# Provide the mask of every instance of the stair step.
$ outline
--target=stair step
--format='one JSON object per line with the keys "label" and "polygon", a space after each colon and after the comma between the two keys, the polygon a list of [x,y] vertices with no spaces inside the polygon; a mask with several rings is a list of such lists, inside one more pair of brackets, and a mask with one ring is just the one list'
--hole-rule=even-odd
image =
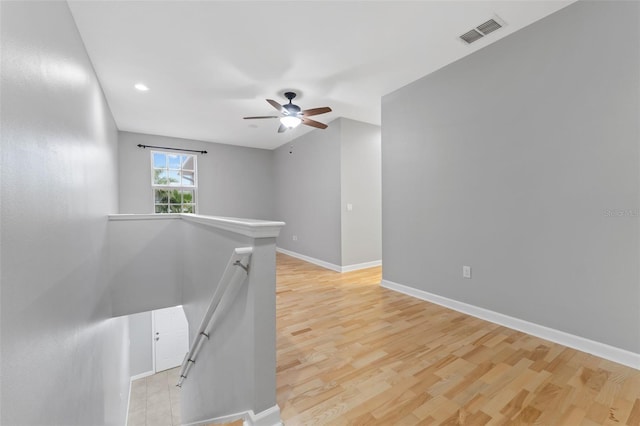
{"label": "stair step", "polygon": [[227,423],[212,423],[205,425],[208,426],[243,426],[243,420],[241,419],[233,422]]}

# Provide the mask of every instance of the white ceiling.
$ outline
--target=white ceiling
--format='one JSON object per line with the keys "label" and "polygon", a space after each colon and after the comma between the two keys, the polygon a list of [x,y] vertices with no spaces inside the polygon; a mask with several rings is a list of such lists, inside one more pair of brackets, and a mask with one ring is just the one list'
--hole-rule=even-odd
{"label": "white ceiling", "polygon": [[[326,123],[340,116],[380,125],[382,96],[473,52],[569,4],[575,0],[533,1],[227,1],[85,1],[69,1],[70,7],[119,129],[129,131],[269,149],[273,149],[308,131],[322,131],[303,126],[278,135],[278,120],[243,120],[242,116],[271,115],[276,112],[264,99],[269,98],[285,104],[283,92],[291,88],[300,95],[294,101],[304,109],[330,105],[334,112],[313,118]],[[457,37],[494,16],[498,16],[507,23],[505,27],[470,45],[462,43]],[[139,92],[132,87],[140,81],[151,88],[148,92]]]}

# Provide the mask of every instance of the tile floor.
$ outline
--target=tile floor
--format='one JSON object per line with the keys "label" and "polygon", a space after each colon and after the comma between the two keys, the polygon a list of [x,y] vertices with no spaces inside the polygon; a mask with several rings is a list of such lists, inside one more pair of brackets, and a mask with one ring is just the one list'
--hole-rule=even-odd
{"label": "tile floor", "polygon": [[180,389],[175,386],[179,373],[179,367],[158,373],[148,377],[136,380],[132,382],[128,417],[128,426],[176,426],[180,425]]}

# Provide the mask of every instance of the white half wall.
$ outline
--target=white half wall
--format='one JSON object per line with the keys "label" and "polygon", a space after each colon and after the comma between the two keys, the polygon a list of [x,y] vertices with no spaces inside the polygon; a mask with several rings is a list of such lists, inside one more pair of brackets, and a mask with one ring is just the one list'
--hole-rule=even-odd
{"label": "white half wall", "polygon": [[[198,335],[202,319],[209,306],[232,253],[238,248],[252,248],[248,274],[235,265],[243,279],[222,296],[222,300],[214,314],[215,321],[206,331],[209,337],[203,344],[182,384],[182,420],[187,423],[249,410],[261,412],[276,405],[275,263],[275,239],[284,223],[265,221],[181,214],[149,215],[109,215],[110,240],[110,272],[114,315],[124,315],[182,304],[189,324],[190,341],[192,345]],[[171,245],[173,249],[162,251]]]}
{"label": "white half wall", "polygon": [[269,222],[267,228],[260,228],[260,223],[250,223],[245,228],[248,232],[232,232],[223,228],[188,219],[183,225],[184,249],[183,306],[190,325],[190,340],[193,340],[216,287],[233,250],[242,247],[253,247],[248,273],[245,280],[225,294],[208,340],[204,345],[182,386],[182,421],[189,423],[249,410],[262,412],[276,406],[276,305],[275,238],[284,224],[280,222]]}

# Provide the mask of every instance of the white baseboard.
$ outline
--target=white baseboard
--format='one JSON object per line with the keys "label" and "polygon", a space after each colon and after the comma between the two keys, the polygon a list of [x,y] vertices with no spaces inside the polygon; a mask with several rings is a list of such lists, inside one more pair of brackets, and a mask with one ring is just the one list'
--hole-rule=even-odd
{"label": "white baseboard", "polygon": [[283,424],[280,415],[280,410],[277,404],[270,408],[254,415],[253,411],[249,411],[249,418],[244,421],[247,426],[283,426]]}
{"label": "white baseboard", "polygon": [[410,287],[383,279],[380,286],[423,300],[494,323],[513,329],[597,356],[636,369],[640,369],[640,354],[632,352],[561,331],[489,310]]}
{"label": "white baseboard", "polygon": [[196,422],[189,423],[183,426],[200,426],[210,424],[230,423],[237,420],[242,419],[244,420],[244,426],[284,426],[280,417],[280,410],[277,404],[268,409],[256,414],[251,410],[227,415]]}
{"label": "white baseboard", "polygon": [[244,423],[246,426],[246,418],[248,418],[248,411],[244,411],[246,412],[241,412],[218,417],[212,418],[205,420],[187,423],[182,426],[200,426],[207,425],[213,423],[219,423],[217,424],[226,423],[230,423],[236,421],[240,419],[245,419]]}
{"label": "white baseboard", "polygon": [[377,260],[375,261],[365,262],[363,263],[355,264],[344,266],[341,267],[341,272],[350,272],[358,270],[370,268],[379,266],[383,265],[381,260]]}
{"label": "white baseboard", "polygon": [[332,270],[336,272],[342,272],[341,266],[337,265],[318,259],[298,253],[277,247],[276,251],[305,261],[322,267],[328,269]]}
{"label": "white baseboard", "polygon": [[131,395],[132,380],[130,380],[128,390],[127,402],[126,406],[126,410],[125,421],[124,426],[128,426],[128,417],[130,409]]}
{"label": "white baseboard", "polygon": [[334,264],[318,259],[305,255],[277,247],[276,251],[305,261],[340,273],[356,271],[357,270],[369,268],[382,265],[382,261],[380,260],[344,266]]}
{"label": "white baseboard", "polygon": [[132,375],[130,381],[132,381],[147,377],[152,375],[155,373],[152,371],[147,371],[133,376]]}

